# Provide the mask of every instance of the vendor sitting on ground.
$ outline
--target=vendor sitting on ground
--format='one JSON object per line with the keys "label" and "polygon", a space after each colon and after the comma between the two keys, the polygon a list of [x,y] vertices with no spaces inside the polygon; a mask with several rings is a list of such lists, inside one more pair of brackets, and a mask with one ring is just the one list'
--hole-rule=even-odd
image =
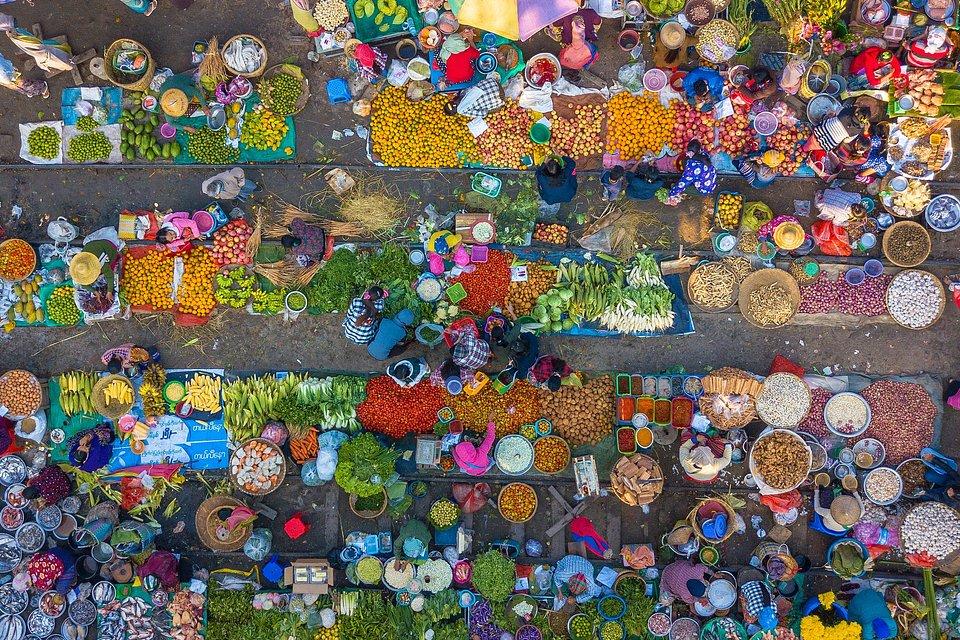
{"label": "vendor sitting on ground", "polygon": [[143,372],[150,363],[159,361],[160,355],[155,347],[145,348],[131,343],[127,343],[110,349],[102,354],[101,361],[109,373],[116,374],[126,374],[132,377]]}
{"label": "vendor sitting on ground", "polygon": [[731,97],[735,103],[751,108],[754,102],[766,100],[776,94],[779,88],[777,80],[768,68],[758,68],[750,70],[745,81],[731,93]]}
{"label": "vendor sitting on ground", "polygon": [[930,448],[925,448],[921,453],[921,459],[926,467],[923,478],[933,486],[925,490],[922,496],[922,500],[940,502],[955,509],[960,507],[960,475],[957,461],[946,456]]}
{"label": "vendor sitting on ground", "polygon": [[717,172],[709,156],[703,149],[701,143],[697,140],[691,140],[688,144],[685,154],[686,158],[681,176],[677,183],[669,191],[665,204],[676,205],[681,201],[684,191],[690,186],[694,187],[703,195],[712,195],[717,188]]}
{"label": "vendor sitting on ground", "polygon": [[[593,64],[599,57],[599,50],[595,43],[597,35],[593,24],[599,24],[599,16],[591,9],[583,9],[578,14],[568,17],[570,27],[563,29],[563,46],[559,54],[558,58],[562,67],[576,71],[587,68]],[[592,22],[595,17],[596,23]]]}
{"label": "vendor sitting on ground", "polygon": [[529,332],[520,332],[510,344],[511,356],[508,367],[515,371],[517,379],[525,379],[533,366],[539,357],[539,342],[537,336]]}
{"label": "vendor sitting on ground", "polygon": [[505,105],[502,88],[499,81],[494,78],[485,78],[474,85],[459,93],[443,105],[444,112],[451,116],[458,114],[470,118],[483,118]]}
{"label": "vendor sitting on ground", "polygon": [[407,358],[396,361],[387,367],[386,374],[392,378],[398,385],[404,388],[408,388],[414,386],[424,379],[430,372],[430,368],[424,359],[420,358]]}
{"label": "vendor sitting on ground", "polygon": [[72,465],[86,472],[94,472],[107,465],[112,455],[116,438],[114,430],[109,424],[102,423],[93,428],[82,431],[71,437],[67,442],[68,450],[68,459]]}
{"label": "vendor sitting on ground", "polygon": [[898,627],[882,594],[878,591],[864,585],[851,599],[847,608],[851,622],[858,622],[862,628],[862,640],[888,640],[898,636]]}
{"label": "vendor sitting on ground", "polygon": [[539,358],[530,369],[528,376],[528,380],[532,385],[552,391],[558,391],[565,379],[573,375],[574,371],[564,360],[551,355],[544,355]]}
{"label": "vendor sitting on ground", "polygon": [[766,583],[760,580],[750,580],[741,585],[739,597],[740,608],[745,622],[749,624],[758,624],[765,629],[771,629],[777,627],[777,616],[773,593]]}
{"label": "vendor sitting on ground", "polygon": [[843,143],[835,150],[835,153],[841,169],[855,169],[860,167],[867,162],[871,148],[871,142],[869,137],[864,135],[860,135],[850,141]]}
{"label": "vendor sitting on ground", "polygon": [[433,61],[434,67],[444,73],[443,79],[438,83],[440,90],[444,90],[451,86],[468,82],[472,80],[476,72],[475,61],[480,55],[479,50],[468,40],[458,33],[453,33],[444,39],[439,52]]}
{"label": "vendor sitting on ground", "polygon": [[906,49],[905,62],[912,68],[932,68],[945,61],[953,51],[954,46],[948,37],[946,28],[941,25],[930,25],[922,35],[910,42]]}
{"label": "vendor sitting on ground", "polygon": [[607,202],[613,202],[618,199],[626,183],[626,174],[623,166],[616,165],[611,168],[602,172],[600,177],[600,181],[603,192],[603,200]]}
{"label": "vendor sitting on ground", "polygon": [[866,48],[851,61],[849,71],[852,77],[848,81],[848,91],[853,91],[865,89],[885,89],[893,81],[897,80],[902,74],[901,63],[892,52],[881,47],[874,46]]}
{"label": "vendor sitting on ground", "polygon": [[37,500],[36,511],[45,506],[54,505],[72,493],[72,487],[70,477],[58,466],[53,464],[43,468],[37,475],[27,481],[27,486],[22,492],[23,497],[29,500]]}
{"label": "vendor sitting on ground", "polygon": [[451,351],[452,362],[461,369],[461,374],[464,380],[471,380],[477,371],[484,367],[489,361],[491,357],[490,345],[474,331],[465,329],[457,332],[453,338],[454,342]]}
{"label": "vendor sitting on ground", "polygon": [[496,427],[491,414],[488,418],[485,436],[479,446],[468,440],[463,441],[453,447],[452,455],[455,462],[461,471],[472,476],[482,476],[494,465],[489,453],[493,446],[496,435]]}
{"label": "vendor sitting on ground", "polygon": [[654,165],[638,164],[632,173],[628,173],[626,177],[626,195],[628,199],[635,200],[648,200],[654,198],[657,191],[664,187],[664,181],[660,172]]}
{"label": "vendor sitting on ground", "polygon": [[703,67],[698,67],[684,76],[682,83],[688,102],[700,111],[708,111],[713,109],[714,105],[723,98],[724,82],[722,76],[715,70]]}
{"label": "vendor sitting on ground", "polygon": [[378,286],[373,286],[366,291],[360,297],[354,298],[346,312],[342,325],[344,329],[344,335],[355,344],[362,345],[367,345],[374,339],[381,314],[385,306],[386,299],[390,291]]}
{"label": "vendor sitting on ground", "polygon": [[200,237],[200,233],[197,224],[192,218],[191,214],[187,212],[173,212],[164,216],[156,235],[156,241],[160,244],[165,245],[167,249],[173,252],[178,252],[188,247],[191,241]]}
{"label": "vendor sitting on ground", "polygon": [[777,169],[785,159],[783,152],[771,149],[764,152],[757,152],[736,160],[734,164],[738,171],[753,188],[761,189],[770,185],[779,175]]}
{"label": "vendor sitting on ground", "polygon": [[368,344],[368,354],[376,360],[384,361],[397,356],[408,346],[413,337],[408,337],[408,329],[415,318],[413,311],[409,309],[404,309],[393,318],[385,318],[380,321],[374,339]]}
{"label": "vendor sitting on ground", "polygon": [[730,464],[732,455],[732,443],[718,438],[710,438],[702,434],[694,434],[680,446],[679,457],[681,466],[688,477],[696,482],[709,483],[716,479],[720,472]]}
{"label": "vendor sitting on ground", "polygon": [[702,598],[705,594],[707,589],[707,580],[712,577],[713,573],[705,564],[695,563],[688,559],[674,561],[663,569],[660,584],[661,596],[671,601],[675,599],[691,606],[698,598]]}
{"label": "vendor sitting on ground", "polygon": [[205,195],[220,200],[232,200],[237,199],[243,201],[251,194],[262,189],[255,182],[246,178],[242,168],[233,168],[217,174],[202,183],[202,190]]}
{"label": "vendor sitting on ground", "polygon": [[838,537],[846,534],[859,520],[864,510],[863,502],[858,493],[834,495],[834,491],[828,488],[822,491],[819,486],[815,486],[813,502],[814,514],[810,525],[813,529],[829,535]]}
{"label": "vendor sitting on ground", "polygon": [[572,201],[577,192],[576,162],[568,156],[561,157],[551,156],[538,167],[535,174],[540,198],[546,205],[550,205],[555,213],[559,210],[560,204]]}

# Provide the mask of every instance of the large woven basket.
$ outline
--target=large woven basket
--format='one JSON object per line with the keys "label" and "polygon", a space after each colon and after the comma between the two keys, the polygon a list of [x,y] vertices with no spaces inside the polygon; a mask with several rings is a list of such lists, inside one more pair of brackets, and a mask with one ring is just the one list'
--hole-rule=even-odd
{"label": "large woven basket", "polygon": [[[934,275],[933,280],[938,286],[940,295],[939,298],[939,307],[935,316],[931,322],[922,327],[912,327],[898,321],[896,317],[890,316],[901,326],[913,330],[923,330],[932,326],[938,322],[942,316],[946,305],[946,292],[941,280]],[[925,271],[916,269],[906,269],[896,274],[891,282],[891,284],[899,277],[905,274],[915,271],[925,273],[930,273]],[[886,299],[887,305],[889,308],[889,286]]]}
{"label": "large woven basket", "polygon": [[[116,374],[112,374],[98,380],[93,386],[91,394],[91,399],[94,409],[100,414],[112,420],[116,420],[130,411],[133,406],[133,401],[120,405],[119,404],[107,405],[104,399],[104,391],[106,387],[116,380],[122,381],[132,388],[132,385],[126,377]],[[132,398],[136,394],[132,394]]]}
{"label": "large woven basket", "polygon": [[[229,74],[237,76],[242,76],[250,78],[256,78],[262,75],[266,68],[268,56],[267,48],[262,40],[250,34],[239,34],[232,37],[226,41],[221,49],[221,55],[224,60],[224,66]],[[231,44],[241,38],[245,38],[251,40],[261,48],[263,55],[260,66],[252,72],[240,72],[231,68],[227,62],[224,53]]]}
{"label": "large woven basket", "polygon": [[[126,38],[122,38],[115,41],[108,46],[104,53],[104,71],[109,81],[113,84],[124,89],[131,91],[143,91],[147,89],[154,76],[156,67],[155,62],[149,50],[141,42]],[[126,44],[132,44],[140,48],[145,54],[147,58],[147,68],[141,79],[131,83],[126,83],[120,82],[111,62],[114,56],[119,49]]]}
{"label": "large woven basket", "polygon": [[359,495],[350,493],[348,502],[351,512],[357,516],[364,519],[375,519],[384,513],[388,504],[388,498],[385,489],[382,489],[383,502],[379,510],[358,510],[356,505]]}
{"label": "large woven basket", "polygon": [[[900,220],[890,227],[883,235],[881,243],[883,254],[893,265],[903,268],[910,268],[915,267],[923,263],[930,255],[932,248],[932,242],[929,232],[923,226],[916,222],[909,220]],[[927,238],[925,250],[921,257],[912,263],[899,260],[893,255],[890,249],[890,239],[896,231],[912,227],[924,232]]]}
{"label": "large woven basket", "polygon": [[[282,485],[286,475],[287,469],[286,459],[283,455],[280,447],[273,442],[264,438],[256,438],[245,441],[231,456],[228,471],[229,476],[233,484],[242,492],[248,495],[261,496],[267,495],[275,491]],[[245,489],[237,479],[236,475],[233,471],[233,459],[241,449],[252,442],[258,442],[266,445],[276,451],[281,457],[281,467],[279,473],[279,481],[273,487],[268,490],[257,492],[252,492]]]}
{"label": "large woven basket", "polygon": [[[688,515],[687,520],[692,527],[696,536],[708,544],[716,544],[721,543],[729,538],[736,530],[735,520],[736,514],[734,510],[726,501],[715,498],[706,498],[700,500]],[[705,537],[701,527],[701,519],[699,515],[702,510],[715,508],[724,511],[728,518],[728,524],[726,532],[720,539]]]}
{"label": "large woven basket", "polygon": [[[301,87],[301,93],[298,99],[293,112],[288,115],[295,115],[300,113],[307,106],[310,96],[309,81],[303,73],[301,69],[295,65],[289,64],[280,64],[267,69],[263,76],[263,80],[268,80],[278,74],[285,73],[299,80]],[[272,103],[269,92],[265,90],[266,88],[265,84],[260,84],[261,98],[266,107],[272,110]]]}
{"label": "large woven basket", "polygon": [[747,276],[740,285],[738,302],[740,310],[746,320],[755,326],[762,329],[773,329],[786,324],[790,319],[779,325],[764,325],[757,321],[750,310],[750,295],[759,288],[777,284],[785,290],[790,300],[794,316],[800,304],[800,291],[796,280],[786,271],[775,268],[769,268],[756,271]]}
{"label": "large woven basket", "polygon": [[227,508],[233,509],[244,505],[240,501],[232,497],[224,495],[215,495],[201,503],[195,516],[195,524],[198,536],[203,544],[209,549],[219,552],[231,552],[239,550],[251,536],[253,528],[252,522],[241,524],[231,531],[225,539],[218,538],[216,532],[222,523],[217,513],[222,509]]}

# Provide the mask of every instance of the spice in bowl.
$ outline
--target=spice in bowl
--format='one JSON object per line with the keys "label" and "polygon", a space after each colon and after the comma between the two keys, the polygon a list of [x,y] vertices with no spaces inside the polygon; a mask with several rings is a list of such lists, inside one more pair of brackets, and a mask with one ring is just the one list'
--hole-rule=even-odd
{"label": "spice in bowl", "polygon": [[928,484],[924,476],[926,468],[921,459],[909,459],[902,463],[897,469],[900,474],[903,484],[903,491],[906,496],[914,496],[926,488]]}
{"label": "spice in bowl", "polygon": [[660,612],[656,612],[650,616],[647,622],[647,629],[654,637],[665,637],[669,632],[671,624],[670,618],[666,613]]}

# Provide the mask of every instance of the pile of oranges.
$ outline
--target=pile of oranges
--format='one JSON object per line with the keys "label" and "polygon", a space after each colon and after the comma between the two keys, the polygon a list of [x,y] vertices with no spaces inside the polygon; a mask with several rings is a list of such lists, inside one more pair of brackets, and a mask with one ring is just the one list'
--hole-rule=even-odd
{"label": "pile of oranges", "polygon": [[131,306],[150,307],[156,310],[168,310],[173,307],[172,290],[174,271],[174,262],[173,255],[165,250],[150,250],[140,257],[135,258],[128,252],[125,257],[120,282],[122,294]]}
{"label": "pile of oranges", "polygon": [[214,294],[214,279],[217,269],[210,250],[203,246],[196,246],[184,258],[184,272],[177,290],[177,302],[181,312],[198,316],[209,316],[216,305]]}
{"label": "pile of oranges", "polygon": [[608,103],[608,129],[607,150],[611,153],[619,152],[620,159],[640,159],[646,154],[658,155],[670,138],[674,126],[675,116],[673,112],[661,104],[657,94],[646,92],[638,97],[626,92],[615,94]]}
{"label": "pile of oranges", "polygon": [[478,154],[474,139],[467,127],[467,118],[459,115],[449,116],[444,113],[443,107],[449,100],[448,96],[438,94],[417,102],[409,100],[402,89],[391,86],[383,90],[372,102],[371,131],[372,149],[382,162],[391,166],[428,167],[433,168],[462,166],[467,162],[477,160]]}

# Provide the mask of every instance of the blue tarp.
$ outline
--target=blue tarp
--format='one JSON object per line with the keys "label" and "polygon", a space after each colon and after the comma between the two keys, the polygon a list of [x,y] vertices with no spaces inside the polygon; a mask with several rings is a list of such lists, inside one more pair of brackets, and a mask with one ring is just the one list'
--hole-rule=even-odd
{"label": "blue tarp", "polygon": [[[104,124],[116,124],[122,112],[122,90],[118,87],[72,87],[63,90],[61,96],[61,111],[64,124],[70,126],[75,125],[80,116],[77,112],[75,107],[79,102],[86,100],[90,102],[97,103],[107,111],[107,120]],[[89,97],[92,92],[100,92],[101,97],[97,100]],[[88,97],[84,98],[85,93]]]}

